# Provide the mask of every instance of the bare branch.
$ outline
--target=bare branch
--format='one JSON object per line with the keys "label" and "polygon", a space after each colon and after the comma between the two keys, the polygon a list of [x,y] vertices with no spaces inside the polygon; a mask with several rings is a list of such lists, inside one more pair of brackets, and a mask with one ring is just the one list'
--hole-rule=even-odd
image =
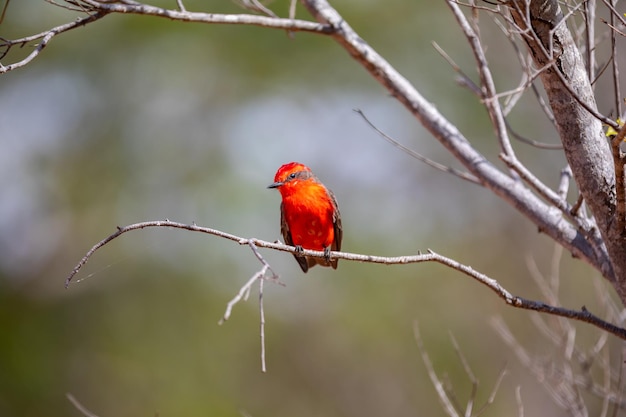
{"label": "bare branch", "polygon": [[626,26],[626,19],[623,13],[619,12],[615,7],[617,5],[617,1],[615,0],[602,0],[605,5],[610,11],[612,15],[619,20],[619,21],[622,26]]}
{"label": "bare branch", "polygon": [[[584,306],[579,310],[573,310],[555,306],[513,295],[503,287],[494,279],[454,260],[428,250],[427,254],[391,257],[385,257],[342,252],[330,252],[330,259],[344,259],[354,261],[390,265],[429,262],[436,262],[458,271],[472,278],[487,287],[511,306],[517,308],[531,310],[585,322],[609,332],[622,339],[626,340],[626,330],[603,320],[588,311]],[[204,233],[213,235],[237,242],[241,245],[249,245],[254,248],[261,247],[307,256],[322,258],[326,256],[325,251],[316,251],[305,249],[300,250],[280,243],[274,243],[252,238],[244,238],[214,229],[165,220],[163,221],[151,221],[133,224],[123,227],[118,227],[117,231],[94,245],[79,262],[66,278],[65,287],[68,287],[72,279],[88,261],[96,251],[114,239],[127,232],[152,227],[169,227]],[[244,286],[233,305],[246,295],[248,287],[262,275],[258,272]],[[267,272],[263,268],[261,272]]]}
{"label": "bare branch", "polygon": [[41,33],[15,40],[7,40],[0,37],[0,59],[4,58],[12,47],[16,45],[24,46],[30,42],[41,39],[34,50],[24,59],[16,63],[8,65],[4,65],[0,63],[0,74],[22,67],[26,65],[38,56],[47,45],[56,35],[85,25],[100,19],[107,13],[97,12],[69,23],[63,24]]}
{"label": "bare branch", "polygon": [[501,107],[496,94],[495,84],[488,63],[478,36],[475,29],[469,23],[457,3],[453,0],[446,0],[447,5],[451,9],[473,52],[481,82],[482,98],[492,122],[497,138],[500,142],[502,152],[508,156],[514,157],[514,152],[511,145]]}
{"label": "bare branch", "polygon": [[452,333],[450,333],[451,341],[456,354],[460,361],[472,387],[467,403],[464,415],[466,417],[471,417],[473,414],[473,410],[477,395],[478,391],[479,384],[478,380],[471,369],[469,363],[462,352],[459,345],[457,341],[454,337]]}
{"label": "bare branch", "polygon": [[[527,52],[525,56],[518,45],[517,41],[516,32],[507,28],[499,19],[495,18],[493,20],[507,38],[512,48],[518,57],[518,61],[527,78],[534,79],[533,73],[533,69],[530,63],[531,61],[530,54]],[[537,101],[539,106],[553,126],[556,128],[557,126],[553,113],[539,92],[535,83],[531,83],[530,88]],[[513,96],[510,96],[510,101],[505,103],[505,107],[502,111],[506,117],[510,112],[516,100],[512,100]],[[512,22],[502,14],[498,14],[511,26],[515,26]],[[536,72],[539,74],[542,72]]]}
{"label": "bare branch", "polygon": [[[265,343],[265,319],[263,299],[264,280],[268,280],[271,282],[284,286],[286,285],[279,280],[279,276],[274,272],[269,264],[259,252],[254,242],[251,239],[248,244],[255,255],[263,265],[262,269],[253,275],[240,289],[236,295],[227,305],[226,310],[222,318],[218,321],[218,325],[221,325],[230,318],[233,307],[240,301],[247,301],[253,284],[257,281],[259,282],[259,301],[260,323],[261,361],[261,370],[265,373],[267,369],[266,365],[265,354],[266,350]],[[267,277],[268,272],[272,275]]]}
{"label": "bare branch", "polygon": [[[583,108],[592,116],[599,121],[610,126],[616,127],[616,123],[612,120],[601,114],[596,110],[591,91],[585,91],[591,84],[584,85],[580,84],[573,86],[563,73],[563,68],[567,67],[573,73],[568,73],[568,78],[572,79],[577,77],[585,69],[576,67],[575,61],[580,58],[578,51],[565,24],[567,18],[562,16],[556,0],[539,4],[527,2],[523,0],[514,0],[512,11],[515,19],[531,50],[536,63],[542,66],[550,63],[551,71],[544,71],[544,80],[554,77],[558,80],[559,87],[555,88],[552,79],[547,89],[549,97],[553,97],[557,93],[562,95],[562,86],[568,93],[570,98]],[[538,22],[542,22],[544,28],[538,29],[532,25]],[[562,49],[555,51],[554,47],[555,43]],[[543,39],[539,37],[538,32],[542,34]],[[530,19],[533,13],[535,19]],[[551,77],[545,77],[547,73]],[[559,120],[564,124],[564,120]]]}
{"label": "bare branch", "polygon": [[246,301],[249,297],[252,285],[258,280],[262,279],[266,271],[266,267],[255,273],[240,289],[240,290],[233,299],[230,300],[227,305],[226,310],[223,316],[218,322],[219,325],[221,325],[230,318],[234,305],[241,301]]}
{"label": "bare branch", "polygon": [[[580,348],[576,342],[577,328],[569,321],[561,319],[553,320],[544,319],[538,314],[532,314],[530,318],[547,341],[558,350],[558,358],[546,358],[543,352],[540,357],[534,358],[515,339],[503,320],[499,318],[494,320],[493,325],[506,343],[511,348],[522,364],[532,372],[561,407],[568,410],[574,415],[588,415],[581,391],[586,391],[603,400],[606,408],[609,403],[621,408],[626,405],[620,398],[621,389],[617,389],[619,373],[615,372],[614,355],[609,355],[608,333],[599,331],[597,340],[591,349]],[[555,245],[555,252],[552,258],[549,277],[542,275],[538,270],[535,263],[529,258],[529,269],[544,296],[552,303],[559,303],[558,294],[558,284],[560,273],[559,265],[563,250],[559,245]],[[606,317],[612,317],[611,306],[613,302],[607,295],[606,290],[598,288],[599,301],[607,307]],[[596,382],[597,369],[591,369],[595,363],[603,373],[605,379],[601,382]]]}
{"label": "bare branch", "polygon": [[200,23],[221,24],[239,24],[289,30],[294,32],[299,31],[330,34],[334,31],[330,26],[302,20],[245,14],[224,14],[193,12],[168,9],[153,6],[134,2],[129,4],[115,3],[109,3],[104,1],[88,0],[79,0],[95,10],[110,13],[135,14],[139,15],[166,18],[171,20]]}
{"label": "bare branch", "polygon": [[[622,102],[620,81],[619,70],[619,66],[617,60],[618,55],[617,48],[616,31],[611,31],[611,54],[613,82],[614,89],[615,111],[620,117],[622,114],[621,106]],[[616,16],[624,22],[620,14],[616,13],[614,7],[618,0],[611,0],[611,11],[610,18],[612,27],[615,27],[616,24],[615,20]]]}
{"label": "bare branch", "polygon": [[591,82],[595,77],[595,68],[596,64],[595,53],[595,20],[596,0],[587,0],[582,2],[584,5],[584,21],[586,29],[585,33],[587,35],[585,39],[587,58],[587,72]]}
{"label": "bare branch", "polygon": [[471,391],[464,410],[457,398],[455,391],[445,373],[442,380],[436,373],[422,340],[419,329],[418,322],[414,321],[414,336],[419,351],[431,382],[435,388],[446,413],[451,416],[478,417],[493,403],[503,378],[506,373],[506,368],[502,369],[487,400],[475,414],[474,407],[478,393],[479,383],[454,336],[450,334],[451,341],[456,354],[472,386]]}
{"label": "bare branch", "polygon": [[[535,71],[533,75],[529,69],[526,73],[526,79],[522,79],[519,87],[511,91],[503,93],[498,93],[493,97],[499,97],[508,95],[510,101],[506,108],[502,109],[502,113],[505,117],[509,114],[513,106],[522,93],[531,86],[533,86],[533,82],[539,75],[542,70]],[[460,67],[436,42],[432,42],[433,46],[437,51],[448,63],[460,77],[459,83],[467,88],[482,99],[483,93],[481,89],[464,73]],[[535,141],[524,137],[516,133],[505,118],[504,120],[508,130],[515,139],[535,147],[546,149],[563,149],[562,145],[558,144],[548,144]],[[506,30],[498,19],[493,19],[496,23],[505,34],[518,54],[519,59],[521,64],[525,67],[525,62],[520,52],[509,31]],[[554,123],[551,112],[548,111],[542,98],[538,96],[540,103],[550,120]]]}
{"label": "bare branch", "polygon": [[0,74],[25,66],[38,56],[54,36],[85,25],[112,13],[138,14],[166,18],[173,20],[188,22],[219,24],[237,24],[282,29],[292,32],[300,31],[329,34],[334,30],[329,26],[309,21],[247,14],[223,14],[192,12],[186,10],[181,0],[177,0],[177,4],[180,10],[171,10],[129,1],[117,3],[112,3],[104,1],[86,0],[65,0],[70,4],[75,5],[90,14],[75,21],[61,25],[35,35],[13,40],[9,40],[0,38],[0,59],[4,58],[12,47],[17,45],[24,46],[28,43],[36,40],[40,40],[34,51],[21,61],[12,64],[4,65],[0,62]]}
{"label": "bare branch", "polygon": [[265,317],[264,310],[263,295],[264,279],[259,279],[259,301],[260,323],[260,332],[261,354],[261,369],[264,374],[267,370],[266,361],[265,333]]}
{"label": "bare branch", "polygon": [[482,97],[482,92],[479,86],[478,86],[472,81],[470,77],[465,74],[460,67],[437,43],[433,41],[432,44],[435,49],[448,63],[452,68],[460,77],[459,83],[467,88],[478,97]]}
{"label": "bare branch", "polygon": [[[569,165],[561,170],[561,174],[558,188],[557,189],[557,193],[562,200],[566,200],[571,179],[572,179],[572,174],[571,169]],[[571,209],[570,212],[571,214]]]}
{"label": "bare branch", "polygon": [[476,417],[480,416],[487,409],[489,405],[493,404],[494,401],[503,379],[506,374],[506,366],[504,366],[500,372],[492,390],[487,400],[483,406],[477,411]]}

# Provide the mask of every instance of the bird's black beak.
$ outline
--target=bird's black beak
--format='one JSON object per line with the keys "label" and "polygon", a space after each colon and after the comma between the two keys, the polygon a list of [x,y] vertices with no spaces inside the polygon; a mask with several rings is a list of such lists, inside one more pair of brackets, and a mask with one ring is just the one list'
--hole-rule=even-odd
{"label": "bird's black beak", "polygon": [[283,182],[275,182],[267,186],[268,189],[277,188],[283,185],[285,183]]}

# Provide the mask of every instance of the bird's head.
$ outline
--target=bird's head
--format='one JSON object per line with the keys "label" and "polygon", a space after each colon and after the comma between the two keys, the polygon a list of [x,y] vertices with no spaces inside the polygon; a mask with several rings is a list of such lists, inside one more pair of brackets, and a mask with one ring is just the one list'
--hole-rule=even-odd
{"label": "bird's head", "polygon": [[267,188],[277,188],[281,191],[281,187],[285,187],[290,188],[296,185],[302,181],[306,181],[312,178],[315,178],[309,167],[297,162],[291,162],[281,166],[275,174],[274,183],[270,184]]}

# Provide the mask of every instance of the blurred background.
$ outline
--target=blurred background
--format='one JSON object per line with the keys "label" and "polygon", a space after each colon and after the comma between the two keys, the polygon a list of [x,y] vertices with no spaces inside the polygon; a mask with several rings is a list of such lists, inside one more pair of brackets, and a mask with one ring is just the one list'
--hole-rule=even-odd
{"label": "blurred background", "polygon": [[[253,27],[205,25],[138,16],[114,15],[56,37],[35,61],[0,78],[0,416],[81,416],[66,397],[68,392],[98,416],[388,416],[444,415],[417,348],[413,330],[416,321],[436,372],[445,376],[464,405],[473,389],[449,339],[452,334],[480,382],[476,404],[486,401],[502,369],[507,369],[495,402],[484,415],[517,415],[516,391],[520,391],[526,415],[562,415],[558,407],[527,366],[522,366],[491,325],[494,317],[502,317],[531,356],[549,363],[563,350],[537,330],[530,313],[509,308],[486,288],[458,273],[436,265],[382,266],[341,261],[337,270],[317,267],[304,275],[290,254],[261,250],[287,287],[265,284],[267,373],[261,373],[257,287],[247,302],[236,305],[231,320],[218,327],[227,303],[261,266],[249,248],[216,237],[178,230],[150,229],[125,234],[96,253],[66,291],[63,280],[90,247],[120,226],[142,221],[169,219],[271,241],[279,239],[279,192],[266,189],[279,165],[293,160],[305,163],[335,192],[342,212],[345,251],[388,256],[416,254],[429,248],[461,261],[499,280],[511,293],[544,300],[531,276],[532,264],[548,276],[555,261],[555,245],[517,212],[485,190],[428,167],[384,142],[352,109],[361,109],[377,126],[407,146],[443,164],[459,166],[423,128],[329,37]],[[455,73],[431,46],[434,40],[473,77],[472,55],[444,2],[342,1],[335,5],[357,32],[396,67],[491,160],[497,161],[498,150],[487,115],[473,94],[455,84]],[[565,252],[559,261],[562,305],[604,313],[602,297],[613,292],[594,271]],[[75,19],[78,15],[40,0],[11,1],[0,35],[11,40]],[[483,31],[499,90],[517,87],[521,73],[508,43],[485,17]],[[509,121],[524,136],[550,143],[558,142],[553,129],[530,97],[523,98]],[[556,187],[565,161],[560,151],[544,151],[515,143],[520,159],[550,186]],[[228,13],[246,12],[229,0],[186,0],[187,10]],[[600,334],[588,326],[575,324],[580,349],[589,349]],[[13,50],[1,63],[13,63],[33,50],[29,46]],[[268,5],[278,14],[286,17],[289,2],[278,0]],[[591,415],[600,409],[602,400],[585,394]],[[611,95],[599,92],[601,110],[610,113]],[[298,17],[311,19],[299,4]],[[154,4],[174,8],[174,0]]]}

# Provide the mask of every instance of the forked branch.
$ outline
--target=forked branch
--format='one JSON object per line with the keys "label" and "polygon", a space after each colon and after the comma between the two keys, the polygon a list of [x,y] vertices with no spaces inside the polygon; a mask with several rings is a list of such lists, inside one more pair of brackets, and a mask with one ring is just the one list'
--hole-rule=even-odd
{"label": "forked branch", "polygon": [[[427,253],[414,255],[387,257],[341,252],[330,252],[331,258],[353,261],[391,265],[431,262],[439,263],[467,275],[487,287],[495,293],[509,305],[518,308],[535,311],[585,322],[602,329],[626,341],[626,329],[617,326],[601,319],[590,312],[584,306],[579,310],[573,310],[519,297],[512,294],[500,285],[498,281],[466,265],[428,249]],[[249,245],[254,249],[258,247],[287,252],[294,254],[298,251],[295,247],[276,242],[270,242],[252,238],[245,238],[211,228],[202,227],[195,224],[190,225],[167,220],[161,221],[149,221],[116,228],[116,232],[103,239],[92,247],[73,269],[64,282],[67,289],[73,278],[88,261],[95,252],[116,238],[127,232],[153,227],[176,228],[213,235],[236,242],[241,245]],[[304,249],[298,252],[299,255],[323,258],[327,255],[323,252]],[[267,270],[263,269],[263,274],[256,275],[249,282],[251,286],[257,279],[262,278]],[[247,290],[242,290],[244,296]]]}

